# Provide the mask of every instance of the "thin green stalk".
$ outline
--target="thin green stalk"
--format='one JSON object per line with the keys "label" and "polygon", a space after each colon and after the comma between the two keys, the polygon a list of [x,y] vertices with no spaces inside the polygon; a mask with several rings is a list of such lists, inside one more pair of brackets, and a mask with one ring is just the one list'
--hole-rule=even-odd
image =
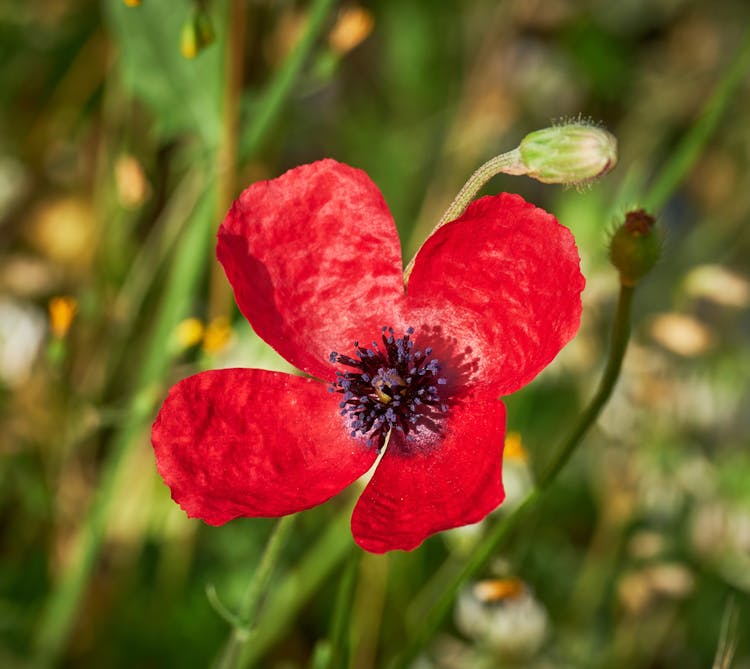
{"label": "thin green stalk", "polygon": [[283,517],[276,523],[263,554],[257,570],[249,585],[244,597],[240,611],[241,618],[251,627],[255,622],[259,604],[262,596],[265,591],[273,569],[278,561],[280,553],[286,542],[295,519],[294,515]]}
{"label": "thin green stalk", "polygon": [[537,479],[538,489],[546,489],[567,462],[585,434],[595,422],[611,395],[620,373],[630,334],[632,301],[635,287],[621,284],[616,312],[611,334],[611,340],[609,354],[604,372],[595,395],[569,435],[555,451],[555,455]]}
{"label": "thin green stalk", "polygon": [[568,460],[607,402],[618,379],[630,332],[631,311],[634,288],[630,286],[621,286],[617,309],[613,325],[608,360],[596,394],[570,434],[555,451],[555,456],[538,480],[536,488],[519,507],[496,523],[471,555],[461,571],[454,577],[427,615],[418,633],[394,663],[392,669],[406,669],[415,659],[421,650],[433,636],[451,610],[456,593],[464,584],[484,567],[522,521],[528,518]]}
{"label": "thin green stalk", "polygon": [[129,446],[140,434],[158,398],[153,391],[168,367],[170,360],[166,347],[172,329],[182,316],[204,268],[211,227],[212,202],[210,196],[205,195],[196,209],[193,220],[187,229],[176,254],[155,326],[143,357],[137,384],[138,391],[132,395],[125,423],[114,438],[97,490],[79,534],[72,555],[51,594],[39,624],[35,641],[33,667],[52,667],[59,659],[72,629],[81,600],[99,554],[116,484]]}
{"label": "thin green stalk", "polygon": [[739,635],[738,633],[739,611],[734,594],[730,594],[726,604],[722,618],[719,641],[712,667],[712,669],[730,669],[737,648]]}
{"label": "thin green stalk", "polygon": [[245,134],[240,137],[239,159],[244,162],[256,152],[291,91],[304,64],[317,38],[325,25],[326,19],[336,0],[315,0],[309,11],[306,28],[304,33],[293,50],[287,57],[275,75],[263,98],[263,103],[255,112],[255,118]]}
{"label": "thin green stalk", "polygon": [[136,255],[113,301],[123,315],[115,322],[107,323],[103,339],[106,343],[99,351],[101,357],[94,355],[82,383],[83,388],[90,385],[89,379],[99,374],[99,368],[104,365],[103,379],[99,382],[100,395],[104,393],[129,350],[126,342],[132,341],[146,297],[160,274],[160,270],[177,246],[192,212],[202,196],[200,186],[205,177],[194,171],[188,174],[178,183],[172,196]]}
{"label": "thin green stalk", "polygon": [[[81,531],[73,556],[52,593],[39,624],[34,646],[34,667],[54,666],[63,651],[83,595],[101,548],[103,532],[111,505],[113,492],[128,446],[137,436],[153,410],[156,398],[147,392],[164,376],[170,362],[165,346],[173,327],[184,314],[182,310],[194,290],[204,263],[196,260],[208,246],[212,227],[211,208],[205,210],[208,198],[197,205],[201,213],[186,233],[178,250],[153,335],[149,340],[145,359],[142,363],[137,386],[141,390],[135,394],[129,408],[127,421],[115,438],[96,494]],[[244,139],[242,157],[246,158],[256,150],[264,134],[278,113],[295,80],[334,0],[318,0],[312,7],[307,31],[272,82],[258,113]],[[209,189],[215,195],[215,183]]]}
{"label": "thin green stalk", "polygon": [[252,638],[252,633],[256,623],[260,603],[268,585],[273,570],[277,563],[282,550],[285,545],[295,519],[294,514],[280,518],[276,524],[265,547],[258,566],[248,586],[243,599],[238,616],[241,626],[235,626],[232,630],[216,669],[235,669],[242,666],[245,650]]}
{"label": "thin green stalk", "polygon": [[243,668],[257,663],[269,649],[282,638],[302,607],[351,552],[352,546],[350,530],[351,507],[348,506],[329,521],[321,537],[308,549],[300,562],[275,585],[267,600],[255,631],[253,643],[247,648],[243,661]]}
{"label": "thin green stalk", "polygon": [[435,229],[450,221],[454,220],[460,216],[486,183],[495,176],[501,173],[516,174],[524,171],[515,167],[520,163],[520,155],[518,149],[510,151],[492,158],[479,167],[471,176],[458,193],[451,204],[441,218]]}
{"label": "thin green stalk", "polygon": [[[519,174],[524,171],[516,167],[520,161],[520,155],[518,149],[510,151],[492,158],[479,167],[471,176],[461,189],[430,234],[432,234],[445,224],[459,217],[487,182],[499,173]],[[408,285],[408,280],[413,268],[417,253],[416,253],[404,271],[404,283]]]}
{"label": "thin green stalk", "polygon": [[[519,524],[533,509],[564,466],[584,436],[596,420],[611,395],[619,375],[629,337],[632,301],[634,290],[633,286],[621,286],[608,360],[596,394],[569,435],[556,450],[553,458],[538,478],[536,488],[521,506],[497,523],[475,551],[461,572],[457,574],[428,614],[419,633],[393,663],[393,669],[404,669],[410,665],[433,635],[450,611],[457,590],[479,571]],[[750,29],[745,35],[741,49],[707,105],[702,117],[685,137],[667,165],[644,199],[645,208],[652,210],[662,206],[694,163],[731,99],[750,63]],[[461,192],[444,216],[439,225],[460,214],[463,198]],[[412,260],[405,273],[405,284],[413,265]]]}
{"label": "thin green stalk", "polygon": [[684,178],[699,157],[706,143],[715,129],[750,67],[750,28],[744,33],[740,48],[703,110],[700,117],[673,152],[666,166],[661,170],[659,178],[653,183],[641,204],[649,211],[656,211],[662,208],[672,193]]}
{"label": "thin green stalk", "polygon": [[462,569],[450,582],[427,614],[417,633],[411,640],[402,654],[396,657],[390,669],[406,669],[411,666],[421,651],[427,644],[451,611],[456,594],[461,587],[487,564],[498,549],[502,547],[517,527],[526,519],[536,507],[541,495],[540,490],[534,490],[524,501],[509,514],[494,524],[490,531],[471,554]]}
{"label": "thin green stalk", "polygon": [[353,547],[351,553],[339,584],[333,613],[329,638],[330,646],[330,657],[326,669],[344,669],[348,667],[351,640],[349,634],[352,606],[360,561],[361,551]]}

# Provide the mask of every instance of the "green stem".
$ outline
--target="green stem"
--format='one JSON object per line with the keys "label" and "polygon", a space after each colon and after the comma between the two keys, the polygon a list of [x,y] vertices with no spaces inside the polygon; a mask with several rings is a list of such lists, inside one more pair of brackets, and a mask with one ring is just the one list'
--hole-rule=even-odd
{"label": "green stem", "polygon": [[520,174],[525,171],[517,166],[521,163],[518,148],[506,153],[497,156],[484,163],[474,172],[458,193],[451,204],[441,218],[436,229],[460,216],[486,183],[499,173]]}
{"label": "green stem", "polygon": [[352,551],[350,527],[351,507],[347,505],[345,509],[334,516],[327,524],[319,539],[309,547],[301,561],[278,581],[269,595],[256,629],[254,643],[247,648],[243,658],[243,668],[259,661],[268,650],[282,639],[303,606],[332,574]]}
{"label": "green stem", "polygon": [[[140,432],[152,411],[156,399],[148,391],[163,377],[170,361],[164,349],[172,329],[183,315],[182,310],[193,291],[204,265],[196,258],[203,258],[202,249],[207,248],[212,226],[211,210],[205,211],[207,197],[197,206],[201,211],[181,241],[170,276],[158,322],[150,339],[137,386],[142,389],[135,394],[128,411],[128,420],[116,436],[97,491],[74,549],[73,556],[52,593],[38,626],[34,651],[34,667],[49,667],[55,664],[63,650],[74,623],[75,615],[99,554],[115,487],[128,447]],[[307,31],[275,77],[263,100],[262,104],[241,145],[241,156],[245,159],[256,150],[264,134],[278,114],[323,24],[333,0],[317,0],[311,10]],[[206,189],[215,192],[215,183]]]}
{"label": "green stem", "polygon": [[[136,337],[144,303],[165,262],[175,253],[193,211],[202,196],[201,185],[205,179],[197,170],[185,175],[175,188],[171,197],[135,257],[113,300],[122,316],[105,324],[105,332],[98,354],[92,354],[90,363],[85,373],[81,386],[90,387],[98,375],[103,375],[98,384],[100,397],[104,396],[113,380],[124,356],[130,353],[128,343]],[[104,372],[99,371],[103,364]]]}
{"label": "green stem", "polygon": [[[518,148],[490,159],[479,167],[471,176],[461,189],[430,234],[431,235],[445,224],[459,217],[485,184],[492,178],[500,173],[513,174],[523,174],[525,170],[520,164],[520,157]],[[417,253],[404,271],[404,283],[408,285],[408,280],[413,268]]]}
{"label": "green stem", "polygon": [[704,146],[715,129],[750,66],[750,28],[743,35],[741,47],[704,108],[700,117],[673,152],[667,165],[661,170],[659,178],[652,184],[642,203],[647,210],[654,211],[661,209],[677,186],[683,179],[700,156]]}
{"label": "green stem", "polygon": [[[418,634],[393,664],[394,669],[404,669],[410,665],[437,630],[451,609],[455,594],[464,583],[479,571],[519,524],[533,509],[569,459],[608,401],[619,376],[630,333],[631,312],[634,287],[621,285],[608,360],[596,394],[572,431],[556,451],[553,458],[538,478],[537,486],[524,503],[496,524],[474,552],[465,566],[444,591],[427,616]],[[685,137],[669,162],[644,199],[646,209],[658,209],[663,205],[696,160],[741,81],[750,63],[750,29],[744,37],[741,49],[707,105],[701,118]],[[491,175],[490,161],[475,173],[453,202],[437,227],[458,216]],[[405,272],[405,285],[413,267],[413,259]]]}
{"label": "green stem", "polygon": [[240,611],[240,618],[245,621],[248,626],[254,626],[260,601],[269,581],[272,571],[277,563],[280,553],[284,546],[289,535],[295,519],[294,514],[280,518],[276,524],[270,536],[257,570],[249,584],[244,597]]}
{"label": "green stem", "polygon": [[617,307],[611,335],[610,349],[606,366],[595,395],[567,438],[558,447],[553,458],[539,476],[537,482],[538,489],[546,489],[567,462],[585,434],[595,422],[611,395],[620,373],[630,334],[631,312],[634,287],[621,284]]}
{"label": "green stem", "polygon": [[620,293],[611,338],[608,360],[596,394],[570,434],[560,445],[555,456],[537,482],[537,486],[521,505],[495,524],[473,552],[463,568],[452,580],[427,615],[419,632],[409,644],[403,654],[395,659],[392,669],[405,669],[410,666],[426,643],[430,640],[451,610],[455,595],[462,586],[485,566],[498,549],[502,547],[515,529],[530,516],[535,508],[598,416],[610,397],[619,376],[630,333],[631,310],[634,287],[621,285]]}
{"label": "green stem", "polygon": [[426,616],[418,631],[401,655],[395,659],[389,669],[406,669],[412,665],[419,654],[436,632],[451,611],[456,594],[461,587],[487,564],[498,549],[502,547],[514,531],[531,513],[538,503],[541,494],[540,490],[534,490],[524,501],[509,514],[496,523],[469,557],[462,569],[453,577]]}
{"label": "green stem", "polygon": [[318,36],[322,30],[329,12],[336,0],[315,0],[309,11],[306,29],[296,46],[283,63],[264,95],[262,106],[257,109],[252,124],[240,139],[239,159],[244,162],[257,151],[263,139],[285,102]]}
{"label": "green stem", "polygon": [[158,320],[149,340],[138,378],[137,389],[129,404],[126,422],[115,436],[95,495],[76,541],[72,555],[51,595],[38,627],[35,642],[33,667],[51,667],[58,661],[73,626],[82,597],[101,549],[106,523],[111,507],[116,484],[129,447],[140,434],[158,398],[154,391],[169,365],[170,359],[166,350],[169,334],[181,317],[205,265],[210,233],[212,204],[210,195],[204,195],[198,206],[178,248],[158,315]]}
{"label": "green stem", "polygon": [[362,553],[359,549],[353,547],[347,564],[344,569],[338,588],[333,614],[331,620],[331,628],[329,636],[330,650],[330,655],[327,669],[346,669],[349,664],[350,642],[349,634],[352,606],[360,561]]}
{"label": "green stem", "polygon": [[252,638],[252,634],[257,618],[260,603],[265,592],[273,570],[277,563],[281,552],[286,542],[294,522],[295,516],[291,515],[281,518],[276,524],[265,547],[258,566],[248,586],[243,599],[238,617],[242,624],[233,628],[216,669],[234,669],[243,666],[243,656],[248,645]]}
{"label": "green stem", "polygon": [[735,596],[730,593],[724,611],[721,622],[719,642],[712,667],[712,669],[730,669],[737,647],[739,637],[738,628],[739,613]]}

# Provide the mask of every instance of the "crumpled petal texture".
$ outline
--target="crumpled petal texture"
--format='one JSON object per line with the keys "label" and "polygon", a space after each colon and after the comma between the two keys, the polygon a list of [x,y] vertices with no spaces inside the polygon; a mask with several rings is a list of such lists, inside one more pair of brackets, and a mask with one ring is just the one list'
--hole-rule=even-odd
{"label": "crumpled petal texture", "polygon": [[[173,498],[189,515],[217,525],[240,516],[280,516],[325,502],[368,470],[378,455],[362,435],[352,437],[351,418],[340,415],[341,394],[327,392],[337,370],[328,357],[332,351],[351,356],[355,339],[367,347],[391,325],[397,338],[413,326],[413,344],[439,361],[447,413],[400,415],[416,421],[410,442],[394,429],[386,450],[352,515],[352,531],[358,544],[368,551],[411,550],[435,532],[479,521],[500,504],[504,496],[501,473],[506,408],[498,398],[525,385],[551,361],[579,328],[583,282],[573,235],[552,216],[515,195],[488,196],[472,203],[461,217],[439,228],[421,247],[405,291],[400,246],[394,223],[380,192],[363,171],[326,159],[248,187],[234,204],[219,230],[217,252],[241,310],[257,333],[291,363],[316,379],[250,369],[233,369],[207,372],[184,379],[171,390],[154,424],[152,436],[159,472],[171,489]],[[365,390],[361,398],[370,410],[379,392]]]}
{"label": "crumpled petal texture", "polygon": [[334,379],[334,370],[327,360],[331,351],[349,349],[354,341],[367,335],[380,325],[393,322],[393,314],[404,294],[400,243],[393,219],[378,189],[363,171],[328,159],[293,169],[276,179],[257,183],[245,190],[234,204],[219,230],[217,255],[233,288],[238,306],[258,334],[292,364],[314,376],[328,380]]}
{"label": "crumpled petal texture", "polygon": [[451,409],[438,443],[433,442],[409,444],[395,430],[373,477],[357,503],[352,516],[352,532],[357,543],[369,552],[382,553],[393,549],[412,550],[433,533],[479,521],[500,504],[504,498],[501,470],[505,428],[505,404],[494,398],[468,394]]}
{"label": "crumpled petal texture", "polygon": [[501,194],[484,197],[472,203],[460,218],[439,228],[425,243],[417,256],[408,286],[409,306],[448,304],[458,307],[452,310],[454,331],[475,332],[484,342],[479,360],[481,367],[472,375],[475,383],[493,383],[500,394],[510,394],[532,380],[557,354],[578,330],[581,312],[581,293],[585,283],[579,268],[580,262],[574,238],[568,229],[558,223],[554,216],[526,202],[519,195]]}
{"label": "crumpled petal texture", "polygon": [[300,511],[324,502],[369,470],[377,454],[360,441],[349,438],[338,412],[338,397],[327,392],[322,383],[287,374],[250,369],[227,369],[206,372],[186,378],[172,388],[153,427],[152,438],[159,472],[172,491],[172,498],[192,517],[198,517],[213,525],[219,525],[237,517],[275,517]]}

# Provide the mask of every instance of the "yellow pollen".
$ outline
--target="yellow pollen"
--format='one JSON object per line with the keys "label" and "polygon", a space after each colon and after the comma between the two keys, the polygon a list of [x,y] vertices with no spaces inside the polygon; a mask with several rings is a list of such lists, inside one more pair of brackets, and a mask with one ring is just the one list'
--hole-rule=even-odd
{"label": "yellow pollen", "polygon": [[[393,389],[394,386],[404,386],[406,385],[403,379],[397,374],[394,373],[389,375],[388,380],[378,376],[373,382],[373,385],[376,395],[381,402],[385,404],[389,403],[393,398],[382,390],[385,388]],[[405,390],[403,390],[399,393],[404,396]]]}
{"label": "yellow pollen", "polygon": [[54,337],[61,340],[67,333],[71,325],[77,311],[77,302],[74,297],[67,296],[53,297],[49,302],[48,307],[51,331]]}

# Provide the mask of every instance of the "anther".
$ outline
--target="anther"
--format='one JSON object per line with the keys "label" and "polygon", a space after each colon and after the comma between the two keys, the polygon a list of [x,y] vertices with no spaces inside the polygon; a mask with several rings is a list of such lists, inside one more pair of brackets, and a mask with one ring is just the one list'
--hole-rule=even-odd
{"label": "anther", "polygon": [[336,371],[336,380],[330,389],[343,395],[340,405],[342,416],[348,416],[351,433],[355,436],[367,437],[367,444],[376,444],[378,449],[382,448],[389,430],[395,429],[406,435],[409,441],[413,441],[413,432],[427,417],[432,425],[436,419],[435,412],[448,410],[438,392],[438,386],[447,384],[446,379],[440,375],[441,368],[437,360],[431,359],[432,347],[426,347],[424,351],[414,350],[414,342],[410,338],[415,328],[409,327],[403,336],[397,338],[393,327],[381,326],[382,350],[376,340],[369,348],[360,347],[358,342],[354,342],[356,359],[333,351],[328,360],[350,367],[350,371]]}

